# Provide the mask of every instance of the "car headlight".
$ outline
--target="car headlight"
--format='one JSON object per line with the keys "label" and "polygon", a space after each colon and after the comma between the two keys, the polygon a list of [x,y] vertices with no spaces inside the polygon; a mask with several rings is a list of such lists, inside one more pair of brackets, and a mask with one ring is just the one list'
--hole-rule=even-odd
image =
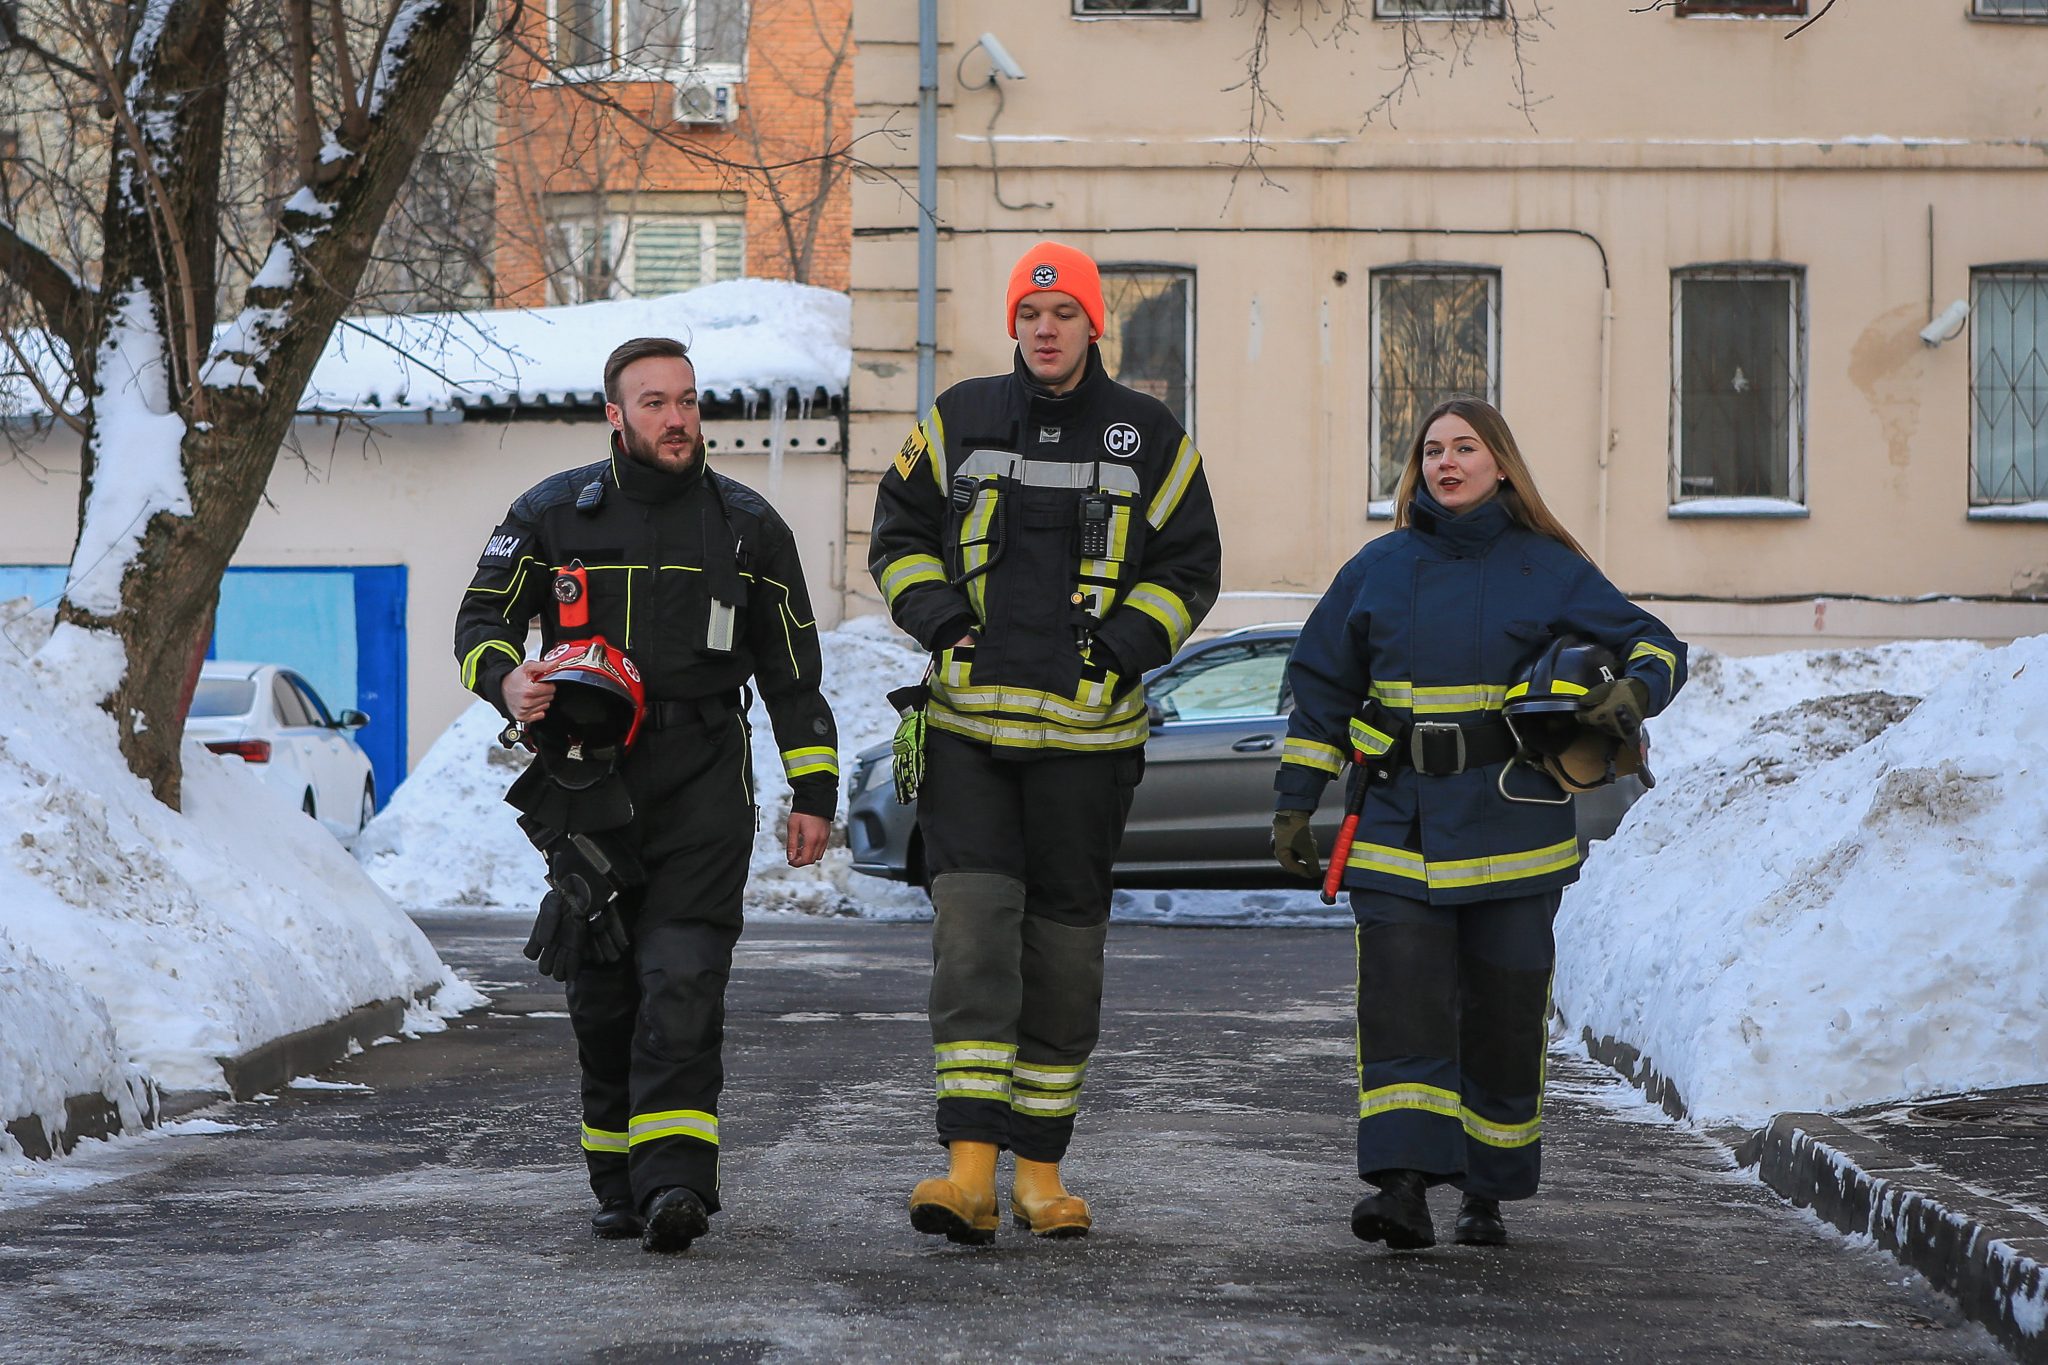
{"label": "car headlight", "polygon": [[849,798],[859,795],[869,788],[874,774],[882,765],[880,760],[869,760],[858,765],[850,782],[847,794]]}

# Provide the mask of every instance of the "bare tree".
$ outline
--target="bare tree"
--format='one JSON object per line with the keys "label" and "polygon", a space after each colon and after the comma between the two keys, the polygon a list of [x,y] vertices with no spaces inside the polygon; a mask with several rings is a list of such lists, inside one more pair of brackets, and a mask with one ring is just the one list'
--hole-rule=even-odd
{"label": "bare tree", "polygon": [[[0,333],[54,337],[53,355],[33,359],[50,406],[83,433],[79,533],[50,651],[76,666],[117,720],[125,759],[167,804],[179,802],[181,720],[209,633],[222,575],[251,518],[313,367],[371,263],[373,245],[475,43],[490,0],[368,0],[376,9],[359,14],[340,0],[26,0],[7,7],[0,73],[0,120],[19,126],[26,155],[12,163],[0,209]],[[274,190],[261,213],[230,202],[239,186],[237,123],[253,119],[290,131],[290,159],[264,168]]]}

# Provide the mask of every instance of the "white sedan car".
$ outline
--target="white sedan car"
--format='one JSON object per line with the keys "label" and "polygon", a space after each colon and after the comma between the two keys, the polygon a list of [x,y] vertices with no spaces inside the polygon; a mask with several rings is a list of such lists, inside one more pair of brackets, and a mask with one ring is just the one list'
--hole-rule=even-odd
{"label": "white sedan car", "polygon": [[376,792],[370,761],[352,734],[370,721],[361,711],[345,710],[333,718],[311,685],[297,673],[277,665],[207,660],[203,665],[183,735],[214,752],[235,756],[257,767],[265,782],[340,838],[351,840],[376,812]]}

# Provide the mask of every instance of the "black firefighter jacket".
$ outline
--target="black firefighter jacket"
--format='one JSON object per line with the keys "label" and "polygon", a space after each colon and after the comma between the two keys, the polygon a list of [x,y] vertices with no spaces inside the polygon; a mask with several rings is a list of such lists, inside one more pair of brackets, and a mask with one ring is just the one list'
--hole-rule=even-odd
{"label": "black firefighter jacket", "polygon": [[[1032,379],[1019,354],[1011,374],[964,381],[946,390],[910,435],[879,485],[869,566],[896,623],[936,656],[928,723],[1010,755],[1118,750],[1143,745],[1149,733],[1142,675],[1169,661],[1214,604],[1220,581],[1220,547],[1214,510],[1197,448],[1162,402],[1111,381],[1092,345],[1083,381],[1066,395],[1054,396]],[[953,647],[969,631],[975,644]]]}
{"label": "black firefighter jacket", "polygon": [[[836,806],[838,766],[835,721],[820,691],[821,647],[793,535],[778,514],[757,493],[698,464],[687,474],[667,474],[621,456],[615,443],[611,459],[555,475],[522,494],[493,533],[458,611],[454,646],[464,685],[502,710],[502,679],[523,660],[529,621],[540,616],[543,653],[560,640],[600,634],[628,654],[642,674],[650,704],[736,696],[750,677],[757,682],[771,719],[797,812],[830,818]],[[568,630],[561,626],[553,590],[554,575],[578,560],[587,573],[588,625]]]}
{"label": "black firefighter jacket", "polygon": [[[1276,784],[1278,809],[1314,809],[1326,782],[1341,772],[1352,751],[1381,756],[1416,722],[1480,725],[1500,717],[1520,671],[1557,635],[1576,634],[1609,646],[1647,691],[1649,714],[1659,713],[1685,682],[1687,649],[1659,619],[1627,600],[1594,565],[1557,540],[1520,526],[1498,497],[1454,516],[1418,488],[1413,524],[1370,541],[1343,569],[1308,618],[1290,657],[1288,677],[1295,701]],[[1423,776],[1405,765],[1369,787],[1342,884],[1445,905],[1537,893],[1576,881],[1580,859],[1573,812],[1563,790],[1538,769],[1495,762],[1446,776]]]}

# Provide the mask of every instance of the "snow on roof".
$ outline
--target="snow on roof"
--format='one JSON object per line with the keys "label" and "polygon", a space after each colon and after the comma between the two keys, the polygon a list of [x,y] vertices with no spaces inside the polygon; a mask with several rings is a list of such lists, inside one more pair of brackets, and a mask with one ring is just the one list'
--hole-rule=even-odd
{"label": "snow on roof", "polygon": [[792,390],[800,401],[844,394],[850,373],[850,299],[843,293],[779,281],[743,278],[659,298],[609,301],[550,308],[357,317],[338,326],[301,399],[302,412],[427,411],[526,405],[600,404],[603,358],[619,343],[635,336],[670,336],[690,346],[702,395],[746,402]]}
{"label": "snow on roof", "polygon": [[[752,404],[779,392],[793,393],[799,404],[844,395],[851,370],[850,299],[844,293],[779,281],[742,278],[659,298],[605,301],[571,306],[348,317],[337,326],[299,404],[309,413],[419,412],[601,403],[603,358],[624,339],[648,335],[671,336],[689,345],[703,396]],[[0,365],[0,416],[48,416],[48,407],[11,365]],[[61,348],[37,334],[17,338],[51,390],[65,393]]]}

